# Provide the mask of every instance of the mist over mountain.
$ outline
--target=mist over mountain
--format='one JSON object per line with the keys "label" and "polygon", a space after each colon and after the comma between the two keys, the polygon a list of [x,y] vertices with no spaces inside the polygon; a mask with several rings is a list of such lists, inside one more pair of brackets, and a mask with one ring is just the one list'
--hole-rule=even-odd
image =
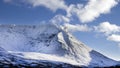
{"label": "mist over mountain", "polygon": [[88,47],[83,43],[75,38],[73,35],[66,31],[66,29],[64,28],[59,27],[53,24],[42,24],[40,25],[0,25],[0,67],[38,67],[42,68],[47,67],[53,67],[51,68],[57,67],[66,68],[85,67],[105,67],[114,66],[118,64],[118,61],[113,60],[99,53],[91,48]]}

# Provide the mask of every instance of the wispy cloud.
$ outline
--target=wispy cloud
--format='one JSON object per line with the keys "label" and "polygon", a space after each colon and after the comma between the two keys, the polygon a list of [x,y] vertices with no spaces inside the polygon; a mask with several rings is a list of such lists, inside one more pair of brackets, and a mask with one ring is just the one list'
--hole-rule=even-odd
{"label": "wispy cloud", "polygon": [[64,28],[67,28],[65,29],[71,32],[75,32],[78,31],[87,32],[91,30],[92,29],[85,24],[83,25],[77,24],[73,25],[69,23],[65,23],[64,26]]}
{"label": "wispy cloud", "polygon": [[67,17],[63,15],[60,14],[55,16],[49,21],[52,23],[61,24],[65,23],[69,23],[70,21],[71,20]]}

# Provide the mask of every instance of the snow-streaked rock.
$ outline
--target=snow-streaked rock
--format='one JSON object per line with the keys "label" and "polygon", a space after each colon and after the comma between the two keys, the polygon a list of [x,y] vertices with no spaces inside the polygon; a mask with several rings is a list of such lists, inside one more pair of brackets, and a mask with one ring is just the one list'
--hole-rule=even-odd
{"label": "snow-streaked rock", "polygon": [[[101,67],[112,66],[116,65],[118,62],[108,58],[101,54],[97,52],[86,46],[86,45],[79,41],[71,34],[63,29],[59,28],[61,27],[56,27],[55,25],[51,24],[44,24],[40,25],[0,25],[0,53],[5,55],[3,56],[0,55],[1,58],[0,59],[1,61],[4,57],[5,56],[15,56],[16,61],[15,59],[14,63],[17,64],[23,64],[21,63],[23,62],[19,63],[19,60],[21,60],[27,64],[28,63],[44,61],[55,64],[59,64],[63,63],[80,66],[90,66],[92,67],[97,66]],[[11,60],[10,58],[6,57],[5,59]],[[33,66],[35,65],[34,63]]]}

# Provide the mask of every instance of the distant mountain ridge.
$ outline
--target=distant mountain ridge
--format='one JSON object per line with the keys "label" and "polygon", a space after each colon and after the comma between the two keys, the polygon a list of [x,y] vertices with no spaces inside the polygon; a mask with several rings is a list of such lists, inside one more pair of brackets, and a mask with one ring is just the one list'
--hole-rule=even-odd
{"label": "distant mountain ridge", "polygon": [[[57,26],[53,24],[44,24],[40,25],[4,25],[0,25],[0,63],[2,67],[4,64],[2,66],[2,61],[3,62],[13,65],[14,66],[20,65],[25,66],[46,66],[56,67],[54,66],[69,67],[105,67],[114,66],[119,63],[118,62],[107,57],[95,51],[88,47],[84,44],[76,39],[73,35],[68,32],[63,28]],[[15,58],[12,58],[13,57]]]}

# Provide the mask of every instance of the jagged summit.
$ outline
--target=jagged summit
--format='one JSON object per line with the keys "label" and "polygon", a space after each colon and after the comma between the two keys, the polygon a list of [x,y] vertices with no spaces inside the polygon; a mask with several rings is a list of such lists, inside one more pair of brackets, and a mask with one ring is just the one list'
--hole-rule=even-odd
{"label": "jagged summit", "polygon": [[117,62],[111,59],[110,59],[99,53],[86,46],[86,45],[79,41],[71,34],[62,28],[59,27],[54,25],[55,24],[43,24],[41,25],[0,25],[0,50],[4,50],[8,52],[7,53],[17,57],[24,58],[24,60],[29,59],[30,59],[30,62],[34,62],[34,60],[42,61],[46,60],[44,61],[50,62],[50,61],[67,63],[69,64],[81,66],[101,66],[101,67],[105,66],[109,66],[116,65]]}

